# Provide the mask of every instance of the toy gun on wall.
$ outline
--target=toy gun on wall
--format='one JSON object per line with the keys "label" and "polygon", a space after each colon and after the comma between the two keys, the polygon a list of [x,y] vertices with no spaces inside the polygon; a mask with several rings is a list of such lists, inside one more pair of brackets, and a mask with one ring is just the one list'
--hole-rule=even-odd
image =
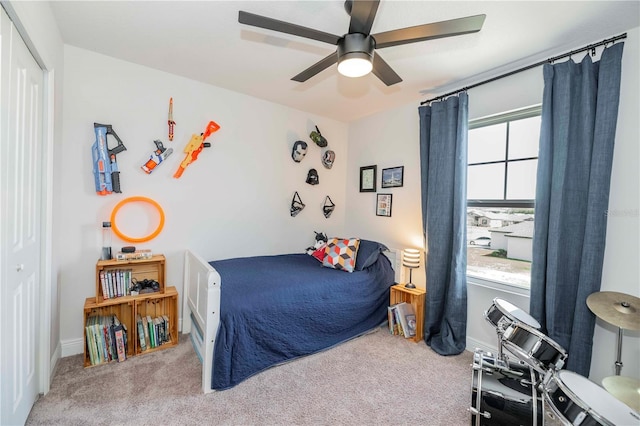
{"label": "toy gun on wall", "polygon": [[[96,191],[98,195],[107,195],[113,192],[121,193],[119,175],[119,171],[116,159],[116,155],[127,149],[121,140],[113,129],[111,125],[94,123],[94,128],[96,139],[92,147],[93,169]],[[108,149],[107,134],[113,135],[117,141],[117,146],[112,149]]]}
{"label": "toy gun on wall", "polygon": [[220,126],[213,121],[210,121],[207,126],[205,132],[199,135],[193,134],[191,139],[184,149],[186,156],[175,173],[173,178],[180,178],[185,169],[193,162],[196,161],[198,156],[203,148],[212,146],[210,145],[212,144],[204,142],[211,134],[219,130]]}
{"label": "toy gun on wall", "polygon": [[149,158],[146,162],[141,168],[145,173],[149,174],[160,164],[169,156],[173,153],[173,148],[165,148],[160,140],[153,140],[154,144],[156,145],[156,149],[151,154]]}

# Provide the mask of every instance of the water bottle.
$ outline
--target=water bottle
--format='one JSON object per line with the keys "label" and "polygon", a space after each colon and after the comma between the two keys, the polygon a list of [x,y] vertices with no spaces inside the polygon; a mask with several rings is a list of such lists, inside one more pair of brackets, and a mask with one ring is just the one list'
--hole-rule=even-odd
{"label": "water bottle", "polygon": [[102,222],[102,237],[103,243],[102,247],[101,260],[112,260],[111,237],[111,222]]}

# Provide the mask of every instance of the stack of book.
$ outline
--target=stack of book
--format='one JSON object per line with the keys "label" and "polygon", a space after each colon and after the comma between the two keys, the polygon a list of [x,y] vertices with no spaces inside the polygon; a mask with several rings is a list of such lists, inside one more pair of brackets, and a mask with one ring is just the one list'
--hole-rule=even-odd
{"label": "stack of book", "polygon": [[86,342],[91,365],[96,365],[116,361],[121,362],[125,361],[128,347],[127,334],[126,326],[119,321],[116,315],[95,315],[87,318],[86,325]]}
{"label": "stack of book", "polygon": [[416,334],[416,316],[412,305],[406,302],[402,302],[388,307],[388,322],[390,334],[403,336],[406,338],[414,337]]}
{"label": "stack of book", "polygon": [[144,316],[137,313],[136,319],[140,349],[142,351],[160,346],[165,343],[171,342],[170,327],[169,317],[164,315],[153,318],[149,315]]}
{"label": "stack of book", "polygon": [[113,270],[108,270],[100,271],[99,276],[102,291],[103,299],[109,299],[119,297],[127,296],[131,295],[131,287],[132,269],[115,269]]}

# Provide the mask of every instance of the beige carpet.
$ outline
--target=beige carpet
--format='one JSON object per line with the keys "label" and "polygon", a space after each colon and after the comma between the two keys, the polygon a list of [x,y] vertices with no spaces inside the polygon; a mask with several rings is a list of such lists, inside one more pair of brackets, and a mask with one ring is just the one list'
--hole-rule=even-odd
{"label": "beige carpet", "polygon": [[49,393],[37,401],[27,421],[28,425],[203,425],[418,425],[466,425],[470,423],[471,375],[472,353],[468,352],[452,357],[440,357],[422,342],[416,344],[397,336],[391,336],[383,328],[328,350],[264,371],[231,389],[206,395],[200,392],[200,364],[187,336],[181,336],[180,344],[174,348],[130,359],[125,362],[83,369],[81,355],[64,358],[59,363]]}

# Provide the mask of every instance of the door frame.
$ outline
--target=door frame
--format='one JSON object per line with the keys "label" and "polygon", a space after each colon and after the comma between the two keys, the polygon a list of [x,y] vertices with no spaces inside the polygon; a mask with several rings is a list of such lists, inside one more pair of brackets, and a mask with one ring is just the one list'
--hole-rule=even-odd
{"label": "door frame", "polygon": [[44,395],[49,391],[54,367],[60,357],[59,344],[55,351],[51,352],[52,302],[52,286],[56,282],[53,278],[52,238],[53,206],[53,156],[55,104],[54,100],[55,74],[54,70],[48,70],[38,51],[10,1],[0,0],[0,6],[4,9],[38,65],[43,71],[42,127],[41,131],[42,139],[41,163],[42,169],[39,177],[41,188],[40,195],[41,199],[42,213],[39,222],[41,239],[40,250],[41,258],[39,282],[40,299],[38,330],[39,352],[37,356],[39,392]]}

